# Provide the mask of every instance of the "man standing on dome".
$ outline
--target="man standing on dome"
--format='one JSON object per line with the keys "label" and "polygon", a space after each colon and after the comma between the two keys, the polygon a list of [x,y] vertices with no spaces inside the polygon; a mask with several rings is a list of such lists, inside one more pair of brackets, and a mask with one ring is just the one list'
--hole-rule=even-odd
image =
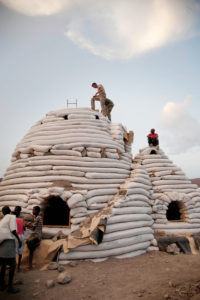
{"label": "man standing on dome", "polygon": [[94,111],[95,109],[95,101],[100,101],[101,109],[102,114],[105,116],[107,116],[106,111],[105,105],[106,95],[104,87],[100,84],[94,83],[92,83],[92,87],[98,89],[97,93],[92,97],[91,102],[91,107]]}
{"label": "man standing on dome", "polygon": [[158,135],[159,134],[155,133],[155,129],[151,129],[151,132],[147,135],[148,141],[150,147],[155,146],[160,147],[158,146],[159,144]]}

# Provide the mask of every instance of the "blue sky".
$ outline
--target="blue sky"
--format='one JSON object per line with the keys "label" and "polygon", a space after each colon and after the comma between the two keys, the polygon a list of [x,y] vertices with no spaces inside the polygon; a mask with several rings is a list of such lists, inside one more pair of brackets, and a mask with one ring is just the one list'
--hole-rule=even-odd
{"label": "blue sky", "polygon": [[112,0],[108,1],[76,0],[72,1],[66,0],[0,0],[0,63],[1,67],[0,78],[0,123],[1,127],[0,136],[1,143],[0,172],[0,178],[10,163],[10,159],[16,145],[28,131],[30,127],[49,111],[66,107],[66,98],[71,100],[78,99],[78,107],[89,107],[91,98],[95,91],[90,85],[94,81],[104,85],[108,98],[113,100],[115,104],[112,115],[113,122],[120,122],[135,133],[135,140],[133,146],[133,155],[147,145],[146,135],[153,126],[160,136],[160,146],[173,161],[191,178],[200,177],[200,61],[200,2],[193,0]]}

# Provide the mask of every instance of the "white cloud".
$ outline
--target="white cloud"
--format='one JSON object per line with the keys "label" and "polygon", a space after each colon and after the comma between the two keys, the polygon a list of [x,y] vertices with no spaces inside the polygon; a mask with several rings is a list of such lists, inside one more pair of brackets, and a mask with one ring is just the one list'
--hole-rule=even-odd
{"label": "white cloud", "polygon": [[[198,33],[195,30],[195,26],[199,19],[200,11],[200,5],[198,0],[122,0],[100,0],[98,1],[88,0],[10,0],[0,0],[5,5],[21,13],[32,16],[41,15],[51,15],[66,10],[67,29],[64,35],[81,48],[86,49],[95,55],[101,56],[107,59],[129,59],[135,56],[165,45],[171,42],[190,37]],[[66,9],[70,6],[70,12]]]}
{"label": "white cloud", "polygon": [[20,13],[30,16],[35,16],[46,15],[46,16],[54,14],[59,12],[69,5],[71,1],[69,0],[0,0],[0,2],[1,2],[9,8],[13,9]]}
{"label": "white cloud", "polygon": [[163,132],[161,135],[162,143],[168,147],[172,153],[179,153],[187,151],[189,149],[200,146],[200,122],[194,118],[192,116],[189,111],[189,106],[191,103],[191,96],[188,96],[183,103],[168,102],[163,109],[160,118],[159,124]]}
{"label": "white cloud", "polygon": [[112,1],[106,2],[103,0],[93,7],[90,1],[86,1],[86,10],[83,9],[82,14],[79,18],[73,18],[73,21],[69,22],[66,36],[81,48],[87,49],[95,55],[99,55],[107,59],[129,59],[140,54],[165,45],[170,42],[176,41],[180,39],[187,38],[195,34],[195,25],[200,13],[200,6],[195,0],[176,0],[172,1],[166,0],[136,0]]}

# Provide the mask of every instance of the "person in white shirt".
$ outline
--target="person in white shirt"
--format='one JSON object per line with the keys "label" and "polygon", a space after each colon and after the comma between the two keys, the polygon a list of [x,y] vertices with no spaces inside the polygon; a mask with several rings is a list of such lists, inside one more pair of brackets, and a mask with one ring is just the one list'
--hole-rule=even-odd
{"label": "person in white shirt", "polygon": [[5,276],[6,266],[8,265],[10,266],[9,273],[8,292],[11,293],[15,293],[19,292],[19,289],[14,289],[13,284],[16,262],[16,255],[15,236],[18,241],[19,245],[20,248],[21,246],[21,242],[17,234],[17,230],[16,217],[17,216],[9,214],[12,212],[8,206],[4,206],[2,209],[2,212],[4,216],[2,220],[1,218],[0,225],[0,264],[1,268],[0,277],[0,290],[4,290],[6,286],[5,283]]}
{"label": "person in white shirt", "polygon": [[105,116],[107,115],[106,112],[105,105],[106,95],[104,87],[100,84],[94,83],[92,83],[92,87],[98,89],[97,93],[92,97],[91,102],[91,107],[94,111],[95,109],[95,101],[100,101],[101,109],[102,114]]}

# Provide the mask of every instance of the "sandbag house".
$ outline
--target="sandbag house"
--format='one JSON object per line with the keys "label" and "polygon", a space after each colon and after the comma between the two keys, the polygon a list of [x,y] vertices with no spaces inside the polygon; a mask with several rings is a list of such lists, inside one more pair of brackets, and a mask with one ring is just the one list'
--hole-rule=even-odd
{"label": "sandbag house", "polygon": [[66,108],[50,112],[35,124],[18,144],[12,156],[11,163],[6,172],[0,185],[0,209],[7,204],[13,209],[17,205],[21,206],[25,219],[31,215],[33,206],[37,205],[41,207],[44,227],[43,232],[45,237],[52,237],[61,229],[68,240],[67,249],[59,254],[59,262],[63,263],[72,259],[103,259],[111,256],[119,258],[130,257],[144,253],[149,250],[158,249],[155,236],[178,234],[184,235],[200,233],[200,191],[172,161],[165,154],[162,150],[155,147],[145,147],[132,159],[131,148],[133,140],[133,131],[128,132],[122,124],[113,123],[100,113],[87,108]]}

